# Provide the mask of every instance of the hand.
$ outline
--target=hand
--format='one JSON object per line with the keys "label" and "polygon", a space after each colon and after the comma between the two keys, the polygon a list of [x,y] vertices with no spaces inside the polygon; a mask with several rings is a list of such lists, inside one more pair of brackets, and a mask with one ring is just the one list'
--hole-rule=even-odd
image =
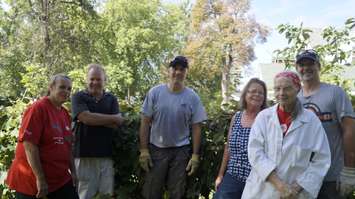
{"label": "hand", "polygon": [[150,168],[153,167],[153,163],[148,149],[141,149],[140,152],[139,161],[140,165],[143,169],[144,171],[149,172]]}
{"label": "hand", "polygon": [[115,115],[116,117],[115,124],[118,126],[122,125],[124,123],[125,119],[123,118],[121,113],[119,113]]}
{"label": "hand", "polygon": [[218,175],[215,181],[215,190],[216,192],[218,188],[222,181],[223,177],[223,175]]}
{"label": "hand", "polygon": [[295,194],[290,185],[288,185],[288,184],[281,181],[277,184],[276,188],[279,192],[280,194],[280,198],[283,199],[292,199],[294,194]]}
{"label": "hand", "polygon": [[302,187],[296,182],[294,182],[291,186],[292,193],[292,197],[295,198],[297,198],[299,194],[303,191],[303,187]]}
{"label": "hand", "polygon": [[340,174],[339,180],[337,182],[337,188],[339,192],[342,197],[347,197],[351,192],[351,191],[355,189],[355,168],[348,167],[344,167]]}
{"label": "hand", "polygon": [[48,186],[44,177],[40,177],[42,178],[37,178],[36,180],[37,192],[36,197],[39,198],[45,197],[48,193]]}
{"label": "hand", "polygon": [[186,166],[186,171],[189,171],[188,175],[190,176],[194,173],[195,173],[199,165],[199,155],[195,154],[192,154],[192,156],[188,163],[187,168]]}

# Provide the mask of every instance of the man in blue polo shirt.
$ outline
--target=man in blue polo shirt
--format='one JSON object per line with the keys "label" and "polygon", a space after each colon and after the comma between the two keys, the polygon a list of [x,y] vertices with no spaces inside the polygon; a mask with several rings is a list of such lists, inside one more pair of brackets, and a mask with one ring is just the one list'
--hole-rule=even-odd
{"label": "man in blue polo shirt", "polygon": [[[201,139],[201,122],[207,119],[206,113],[198,95],[192,89],[185,87],[184,82],[187,73],[188,63],[186,58],[182,56],[178,56],[169,64],[169,82],[165,84],[161,84],[150,89],[146,97],[141,111],[142,115],[140,130],[140,162],[141,166],[146,172],[145,181],[143,187],[143,196],[147,199],[161,199],[165,184],[169,193],[169,198],[174,199],[180,199],[184,197],[186,180],[186,174],[191,175],[197,170],[199,163],[199,151]],[[192,157],[190,154],[190,129],[192,129]]]}
{"label": "man in blue polo shirt", "polygon": [[87,89],[75,93],[72,97],[72,117],[75,124],[75,140],[74,151],[75,163],[78,179],[78,190],[80,199],[91,199],[98,193],[114,197],[114,173],[112,157],[112,146],[114,129],[123,123],[123,119],[119,113],[119,108],[117,98],[104,90],[106,75],[102,66],[98,64],[91,64],[88,66],[87,81]]}

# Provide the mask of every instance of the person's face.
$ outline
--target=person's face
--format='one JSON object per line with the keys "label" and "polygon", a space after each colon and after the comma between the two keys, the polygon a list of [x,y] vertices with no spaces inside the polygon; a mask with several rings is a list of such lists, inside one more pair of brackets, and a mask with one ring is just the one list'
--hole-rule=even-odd
{"label": "person's face", "polygon": [[104,90],[105,82],[105,76],[104,72],[98,69],[92,69],[88,72],[87,79],[87,85],[89,93],[100,93]]}
{"label": "person's face", "polygon": [[319,69],[320,71],[319,65],[318,63],[312,60],[308,59],[301,59],[297,65],[296,63],[296,69],[300,76],[303,82],[304,81],[311,81],[316,79],[319,78]]}
{"label": "person's face", "polygon": [[280,105],[284,107],[290,107],[296,100],[299,89],[293,84],[291,79],[284,77],[279,77],[275,79],[274,86],[274,90],[276,98]]}
{"label": "person's face", "polygon": [[49,91],[50,89],[50,93],[49,97],[53,98],[55,101],[61,104],[62,104],[68,100],[71,92],[72,86],[72,84],[70,80],[65,78],[58,78],[52,86],[50,86]]}
{"label": "person's face", "polygon": [[256,83],[252,83],[249,87],[246,93],[245,98],[246,106],[249,107],[261,108],[262,105],[264,101],[265,97],[265,93],[263,88],[260,84]]}
{"label": "person's face", "polygon": [[187,72],[187,68],[183,67],[179,65],[174,66],[176,67],[169,67],[169,77],[170,81],[172,81],[174,83],[181,83],[185,80]]}

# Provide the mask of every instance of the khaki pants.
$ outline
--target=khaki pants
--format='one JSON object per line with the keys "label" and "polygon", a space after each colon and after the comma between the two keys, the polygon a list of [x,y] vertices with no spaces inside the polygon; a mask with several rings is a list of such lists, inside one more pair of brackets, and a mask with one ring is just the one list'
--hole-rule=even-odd
{"label": "khaki pants", "polygon": [[114,172],[113,163],[112,159],[108,158],[75,158],[75,166],[79,182],[78,187],[78,192],[80,199],[91,199],[98,193],[111,196],[114,194]]}
{"label": "khaki pants", "polygon": [[180,199],[184,198],[185,193],[186,179],[186,167],[190,158],[190,147],[186,146],[169,148],[160,148],[150,144],[149,149],[154,166],[150,170],[146,175],[142,193],[145,199],[161,199],[164,191],[165,186],[167,190],[169,195],[169,199]]}

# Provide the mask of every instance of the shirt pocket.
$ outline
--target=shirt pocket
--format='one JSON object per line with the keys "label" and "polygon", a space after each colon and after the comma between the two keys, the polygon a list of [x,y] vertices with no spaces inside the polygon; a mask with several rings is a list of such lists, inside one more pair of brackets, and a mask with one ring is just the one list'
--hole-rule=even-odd
{"label": "shirt pocket", "polygon": [[295,147],[294,145],[294,149],[293,162],[293,166],[300,168],[307,168],[311,161],[312,153],[313,153],[312,149],[302,146],[300,146],[296,145]]}

